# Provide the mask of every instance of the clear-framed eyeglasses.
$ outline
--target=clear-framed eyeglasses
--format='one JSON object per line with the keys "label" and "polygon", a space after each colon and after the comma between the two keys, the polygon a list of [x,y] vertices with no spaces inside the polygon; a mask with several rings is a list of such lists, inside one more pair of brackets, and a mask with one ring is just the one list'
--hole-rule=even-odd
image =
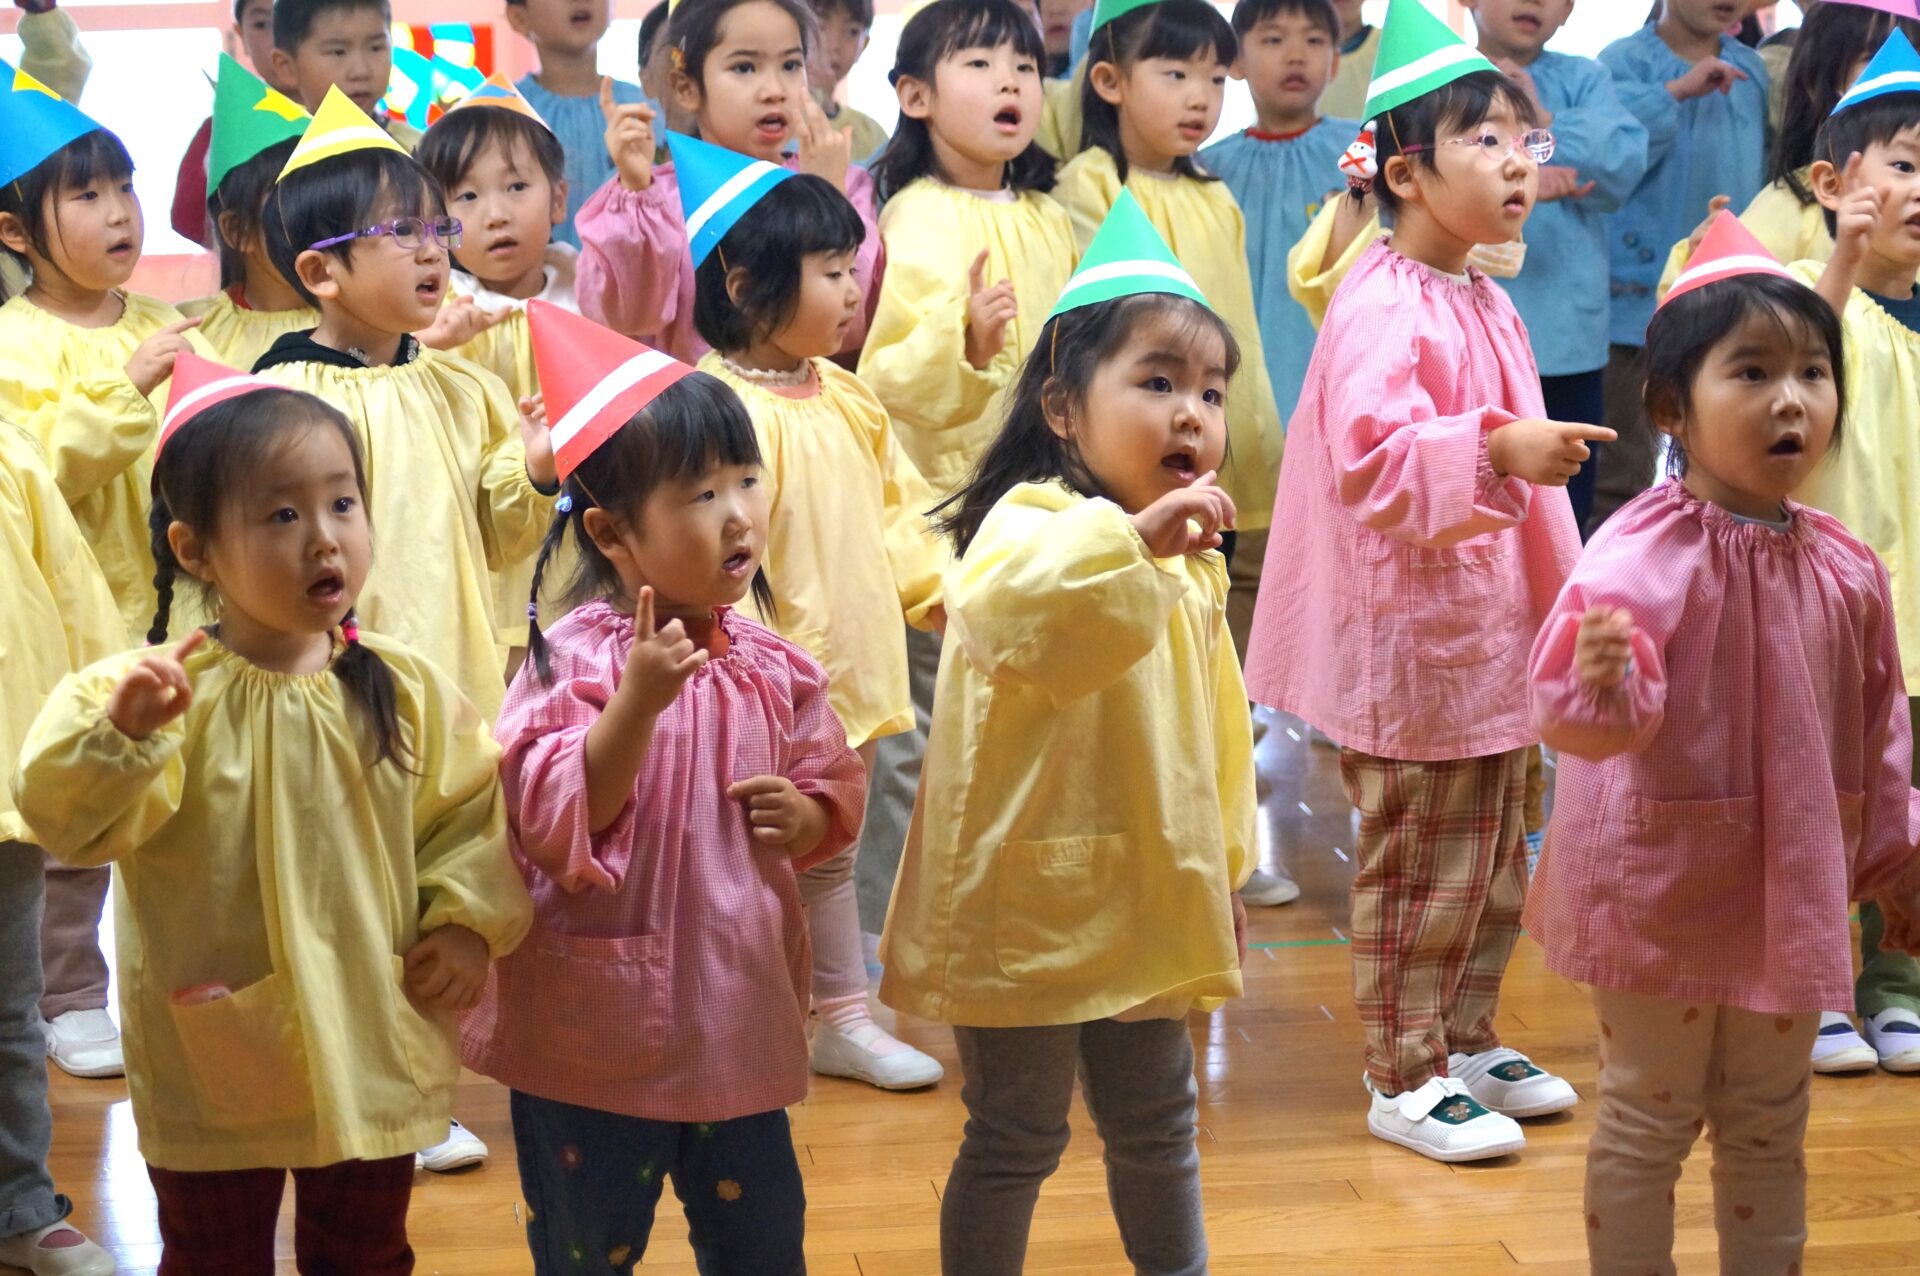
{"label": "clear-framed eyeglasses", "polygon": [[448,252],[462,245],[463,225],[459,219],[444,216],[432,219],[402,217],[347,234],[336,236],[311,244],[310,249],[319,250],[365,238],[388,236],[399,249],[417,252],[429,238]]}
{"label": "clear-framed eyeglasses", "polygon": [[1517,152],[1522,154],[1535,165],[1544,165],[1551,160],[1555,149],[1555,139],[1547,129],[1534,129],[1516,136],[1504,135],[1493,129],[1487,128],[1472,136],[1450,139],[1431,145],[1409,145],[1401,148],[1402,155],[1434,150],[1441,146],[1459,146],[1476,148],[1475,153],[1485,160],[1503,164]]}

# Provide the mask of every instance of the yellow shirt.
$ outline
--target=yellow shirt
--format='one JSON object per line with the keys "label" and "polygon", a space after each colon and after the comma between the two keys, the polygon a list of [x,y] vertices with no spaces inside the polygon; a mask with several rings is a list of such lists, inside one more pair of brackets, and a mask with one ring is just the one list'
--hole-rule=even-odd
{"label": "yellow shirt", "polygon": [[222,291],[211,296],[183,303],[179,308],[182,315],[203,318],[198,332],[213,348],[222,362],[243,372],[249,371],[274,342],[287,333],[314,329],[321,319],[316,309],[304,307],[286,310],[263,311],[240,306],[228,292]]}
{"label": "yellow shirt", "polygon": [[[1817,201],[1805,205],[1785,182],[1775,182],[1762,189],[1738,218],[1776,259],[1783,262],[1812,261],[1824,264],[1833,254],[1835,243],[1827,228],[1823,209]],[[1657,289],[1662,299],[1691,259],[1688,239],[1674,244]],[[1798,174],[1804,184],[1808,179],[1807,169]]]}
{"label": "yellow shirt", "polygon": [[949,558],[944,543],[933,534],[926,517],[935,497],[895,439],[886,410],[862,380],[827,360],[812,360],[819,391],[806,399],[791,398],[739,377],[712,351],[698,367],[728,384],[746,404],[758,437],[772,506],[763,566],[774,594],[777,615],[758,618],[814,657],[828,671],[828,698],[852,746],[915,728],[901,618],[917,628],[929,629],[927,614],[940,600],[940,575]]}
{"label": "yellow shirt", "polygon": [[1105,1018],[1170,1000],[1193,1000],[1206,1009],[1242,991],[1229,898],[1254,868],[1254,780],[1245,688],[1224,619],[1228,574],[1218,553],[1155,560],[1118,506],[1050,484],[1026,484],[1003,496],[944,580],[949,620],[922,783],[882,942],[885,1003],[921,1017],[980,1027],[1060,1025]]}
{"label": "yellow shirt", "polygon": [[[68,674],[124,648],[123,624],[103,575],[84,541],[36,439],[18,427],[0,420],[0,582],[6,605],[0,608],[0,765],[10,774],[32,723],[48,693]],[[31,838],[14,807],[10,790],[0,792],[0,843]]]}
{"label": "yellow shirt", "polygon": [[[1848,401],[1844,436],[1794,498],[1836,516],[1880,557],[1888,570],[1904,674],[1911,695],[1920,687],[1920,336],[1899,322],[1862,290],[1855,288],[1842,317]],[[1797,261],[1789,268],[1811,286],[1817,284],[1826,262]]]}
{"label": "yellow shirt", "polygon": [[1362,119],[1381,40],[1382,27],[1375,25],[1370,28],[1360,46],[1352,52],[1341,55],[1334,75],[1323,92],[1318,109],[1322,115],[1349,120]]}
{"label": "yellow shirt", "polygon": [[[516,307],[501,321],[458,348],[457,354],[493,373],[504,382],[516,408],[520,399],[538,393],[538,376],[533,364],[529,327],[524,307]],[[524,647],[527,642],[527,615],[535,558],[529,555],[495,571],[491,588],[498,642],[507,647]],[[558,583],[567,580],[578,560],[570,534],[550,562],[545,580]],[[543,612],[543,624],[549,619]]]}
{"label": "yellow shirt", "polygon": [[[1250,531],[1266,529],[1271,521],[1283,445],[1283,429],[1268,376],[1256,319],[1252,285],[1245,249],[1245,220],[1226,183],[1144,173],[1135,166],[1125,184],[1213,308],[1229,325],[1240,346],[1240,366],[1226,397],[1230,450],[1219,480],[1238,507],[1237,527]],[[1055,196],[1069,212],[1080,249],[1083,253],[1122,188],[1113,158],[1105,149],[1096,147],[1083,151],[1061,169]]]}
{"label": "yellow shirt", "polygon": [[320,397],[342,411],[354,425],[365,457],[374,552],[371,576],[357,603],[360,622],[409,644],[448,673],[490,722],[504,699],[505,645],[498,640],[494,575],[535,554],[552,517],[552,498],[537,493],[527,473],[518,413],[501,381],[466,359],[426,349],[408,365],[346,368],[311,362],[279,365],[261,375]]}
{"label": "yellow shirt", "polygon": [[[142,396],[127,378],[124,365],[145,340],[184,316],[164,302],[129,292],[121,319],[104,328],[80,328],[42,309],[22,294],[0,306],[0,416],[22,425],[40,441],[59,486],[115,597],[129,643],[143,642],[157,606],[148,522],[152,450],[171,385],[163,380],[150,398]],[[213,348],[193,332],[188,341],[200,354],[215,358]]]}
{"label": "yellow shirt", "polygon": [[[1005,412],[1003,399],[1070,276],[1078,253],[1067,212],[1048,195],[1028,191],[1008,200],[970,192],[925,178],[910,183],[882,207],[879,223],[888,265],[859,365],[859,373],[891,414],[902,444],[935,493],[944,496],[961,486],[998,432]],[[983,248],[988,254],[985,278],[992,284],[1012,279],[1019,311],[1006,328],[1005,345],[984,369],[975,369],[965,356],[970,267]]]}
{"label": "yellow shirt", "polygon": [[[142,1157],[169,1170],[220,1171],[263,1166],[304,1167],[409,1154],[444,1137],[458,1064],[454,1017],[416,1012],[402,989],[401,956],[425,933],[455,923],[480,933],[497,957],[513,949],[531,924],[531,901],[508,852],[496,746],[471,704],[430,663],[394,642],[362,633],[391,670],[412,772],[374,761],[371,727],[332,671],[302,676],[268,673],[210,641],[186,661],[195,692],[188,713],[142,742],[123,736],[104,716],[109,694],[140,651],[112,657],[62,681],[33,726],[12,786],[21,811],[53,856],[72,865],[115,863],[116,949],[129,1086]],[[234,995],[196,1005],[174,1004],[173,994],[211,984],[225,985]]]}
{"label": "yellow shirt", "polygon": [[1070,75],[1062,79],[1049,79],[1043,82],[1043,101],[1041,121],[1036,131],[1035,142],[1044,150],[1063,163],[1080,152],[1083,133],[1083,117],[1081,105],[1082,89],[1086,73],[1085,60]]}
{"label": "yellow shirt", "polygon": [[1305,308],[1315,328],[1321,328],[1332,296],[1358,259],[1383,232],[1377,215],[1369,219],[1336,261],[1322,268],[1322,263],[1331,241],[1335,220],[1341,200],[1328,200],[1310,224],[1304,236],[1290,251],[1288,257],[1288,285],[1291,296]]}

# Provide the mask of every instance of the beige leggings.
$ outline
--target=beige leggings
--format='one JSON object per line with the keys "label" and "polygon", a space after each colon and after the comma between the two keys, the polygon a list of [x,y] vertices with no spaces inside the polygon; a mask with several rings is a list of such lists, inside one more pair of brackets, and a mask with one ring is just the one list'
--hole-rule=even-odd
{"label": "beige leggings", "polygon": [[1585,1194],[1588,1245],[1593,1276],[1673,1276],[1674,1189],[1697,1134],[1707,1128],[1713,1148],[1712,1176],[1722,1276],[1799,1276],[1806,1239],[1804,1141],[1809,1105],[1810,1053],[1818,1025],[1818,1014],[1772,1015],[1701,1003],[1591,989],[1600,1027],[1599,1109],[1588,1155]]}

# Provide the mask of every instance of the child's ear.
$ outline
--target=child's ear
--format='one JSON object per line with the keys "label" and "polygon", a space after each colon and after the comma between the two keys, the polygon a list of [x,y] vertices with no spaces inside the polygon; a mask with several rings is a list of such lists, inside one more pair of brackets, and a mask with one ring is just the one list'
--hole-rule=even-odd
{"label": "child's ear", "polygon": [[228,248],[237,253],[246,253],[248,248],[246,227],[238,212],[231,210],[225,210],[218,214],[215,223],[215,229],[221,240]]}
{"label": "child's ear", "polygon": [[1245,82],[1244,61],[1243,57],[1237,55],[1228,66],[1228,73],[1234,80]]}
{"label": "child's ear", "polygon": [[1063,387],[1051,377],[1041,390],[1040,405],[1044,418],[1050,430],[1060,439],[1070,441],[1072,437],[1069,396]]}
{"label": "child's ear", "polygon": [[1828,160],[1818,159],[1810,166],[1809,187],[1822,207],[1829,210],[1837,210],[1844,193],[1842,175],[1836,166]]}
{"label": "child's ear", "polygon": [[742,296],[751,282],[751,276],[744,267],[735,267],[728,270],[724,278],[724,285],[730,301],[737,307]]}
{"label": "child's ear", "polygon": [[1101,61],[1092,64],[1088,72],[1088,79],[1098,96],[1108,104],[1118,107],[1123,96],[1123,79],[1120,69],[1111,62]]}
{"label": "child's ear", "polygon": [[325,300],[337,300],[340,294],[340,287],[335,276],[336,270],[345,266],[344,262],[321,251],[309,249],[299,254],[295,262],[295,269],[298,281],[314,298]]}
{"label": "child's ear", "polygon": [[617,568],[624,566],[632,567],[632,556],[612,519],[602,509],[595,507],[583,512],[581,525],[597,549]]}
{"label": "child's ear", "polygon": [[901,114],[911,119],[924,120],[930,117],[933,93],[931,85],[913,76],[901,76],[896,85],[896,94]]}
{"label": "child's ear", "polygon": [[1389,190],[1404,203],[1418,204],[1421,200],[1421,192],[1412,162],[1403,155],[1396,154],[1387,160],[1380,172],[1380,178],[1386,182]]}
{"label": "child's ear", "polygon": [[527,7],[523,0],[505,0],[504,13],[508,27],[523,38],[529,38]]}
{"label": "child's ear", "polygon": [[17,254],[25,256],[31,247],[31,241],[25,227],[14,213],[0,211],[0,245]]}
{"label": "child's ear", "polygon": [[[270,53],[270,59],[273,76],[267,77],[281,84],[294,85],[299,84],[294,57],[290,52],[275,46]],[[313,109],[312,105],[301,103],[309,109]]]}
{"label": "child's ear", "polygon": [[550,224],[557,227],[566,221],[569,192],[569,182],[564,177],[552,185],[552,198],[549,211]]}
{"label": "child's ear", "polygon": [[691,76],[677,66],[669,68],[669,82],[677,104],[684,111],[690,115],[697,114],[702,104],[702,95],[700,89]]}
{"label": "child's ear", "polygon": [[168,543],[180,567],[198,580],[212,583],[212,567],[206,556],[204,542],[196,531],[180,521],[173,521],[169,525],[166,535]]}

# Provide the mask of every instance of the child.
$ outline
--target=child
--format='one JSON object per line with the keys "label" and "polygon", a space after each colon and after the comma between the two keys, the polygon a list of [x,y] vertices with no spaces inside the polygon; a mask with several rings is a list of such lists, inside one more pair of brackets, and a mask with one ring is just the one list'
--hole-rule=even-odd
{"label": "child", "polygon": [[408,152],[417,147],[422,134],[402,118],[387,115],[379,106],[391,80],[391,13],[388,0],[274,0],[272,70],[261,74],[271,82],[289,86],[288,95],[314,113],[335,86],[363,113],[372,118]]}
{"label": "child", "polygon": [[1712,197],[1723,194],[1742,207],[1763,185],[1767,82],[1760,55],[1727,33],[1726,6],[1718,0],[1661,0],[1659,20],[1603,49],[1598,60],[1611,72],[1619,99],[1645,126],[1649,139],[1647,172],[1609,223],[1611,285],[1610,348],[1605,389],[1608,425],[1618,433],[1618,444],[1601,452],[1589,532],[1654,480],[1655,439],[1639,408],[1645,333],[1664,259],[1659,249],[1687,235]]}
{"label": "child", "polygon": [[1128,1256],[1140,1272],[1202,1273],[1208,1268],[1195,1133],[1197,1091],[1186,1014],[1240,994],[1244,913],[1236,892],[1255,860],[1252,744],[1245,692],[1224,617],[1228,578],[1217,548],[1236,517],[1232,499],[1213,480],[1228,446],[1224,406],[1239,357],[1231,327],[1215,313],[1125,191],[1047,321],[1016,388],[1006,422],[972,481],[942,508],[958,557],[943,586],[954,637],[945,647],[926,771],[883,942],[883,999],[897,1008],[954,1024],[969,1121],[941,1200],[943,1270],[989,1276],[1022,1272],[1034,1203],[1068,1141],[1068,1112],[1077,1070],[1107,1152],[1109,1196]]}
{"label": "child", "polygon": [[[668,22],[674,96],[682,109],[694,115],[700,139],[763,161],[824,177],[847,194],[868,227],[855,267],[868,300],[848,332],[844,354],[858,354],[881,275],[873,184],[865,170],[851,166],[847,137],[831,127],[807,91],[805,68],[813,21],[802,0],[681,0]],[[694,277],[673,165],[655,168],[652,111],[644,106],[618,107],[604,97],[608,147],[618,173],[583,206],[578,220],[583,240],[577,291],[584,315],[693,363],[706,351],[693,322]],[[797,156],[786,155],[789,142],[798,142]]]}
{"label": "child", "polygon": [[[656,108],[656,118],[664,118],[666,131],[690,133],[697,127],[691,116],[681,110],[671,91],[671,45],[665,36],[673,5],[667,0],[660,0],[649,11],[641,23],[638,35],[638,61],[641,85],[647,98]],[[656,145],[656,161],[660,159],[663,148]],[[600,149],[605,152],[604,142]]]}
{"label": "child", "polygon": [[1886,569],[1834,519],[1785,500],[1839,440],[1848,380],[1839,322],[1821,299],[1773,262],[1729,214],[1655,315],[1648,332],[1647,411],[1673,442],[1676,476],[1628,504],[1590,543],[1533,646],[1532,714],[1560,758],[1556,809],[1525,920],[1556,973],[1589,985],[1600,1027],[1600,1104],[1586,1164],[1585,1231],[1594,1274],[1673,1273],[1674,1187],[1696,1135],[1710,1122],[1721,1272],[1797,1272],[1807,1237],[1804,1153],[1816,1011],[1851,1001],[1847,900],[1878,896],[1888,901],[1886,943],[1920,950],[1919,796],[1911,789],[1909,720]]}
{"label": "child", "polygon": [[642,1258],[666,1176],[684,1203],[699,1268],[713,1276],[799,1276],[805,1201],[786,1109],[806,1097],[807,930],[796,877],[852,844],[860,817],[862,771],[829,704],[825,673],[805,652],[730,609],[753,591],[766,601],[760,566],[771,511],[753,428],[737,398],[714,379],[538,301],[531,322],[565,482],[563,503],[541,553],[540,571],[569,531],[581,564],[567,592],[574,610],[546,633],[530,622],[530,651],[498,724],[515,857],[536,895],[535,937],[496,969],[464,1029],[465,1060],[508,1086],[536,1276],[572,1274],[586,1253],[624,1273]]}
{"label": "child", "polygon": [[1498,286],[1466,265],[1474,245],[1511,242],[1522,230],[1552,139],[1532,126],[1532,101],[1415,0],[1393,0],[1365,116],[1377,122],[1372,191],[1395,230],[1369,247],[1334,297],[1293,419],[1267,570],[1289,587],[1262,593],[1246,668],[1255,700],[1300,716],[1340,744],[1342,779],[1359,818],[1352,906],[1355,1002],[1365,1033],[1370,1132],[1440,1162],[1480,1160],[1519,1151],[1526,1139],[1514,1120],[1572,1107],[1574,1090],[1501,1043],[1494,1023],[1501,980],[1518,933],[1526,880],[1523,813],[1527,759],[1539,741],[1526,714],[1523,651],[1573,563],[1579,541],[1562,487],[1606,429],[1546,420],[1525,327]]}
{"label": "child", "polygon": [[[47,1098],[47,1046],[39,1004],[43,992],[41,916],[46,880],[42,853],[13,803],[10,784],[0,789],[0,967],[9,972],[0,985],[0,1159],[0,1263],[39,1276],[112,1276],[113,1257],[70,1224],[71,1202],[55,1193],[47,1162],[52,1127]],[[4,695],[0,695],[0,771],[10,777],[36,711],[62,678],[121,648],[123,627],[108,586],[75,523],[37,441],[18,426],[0,421],[0,555],[4,555],[8,605],[0,613],[0,650],[6,651]]]}
{"label": "child", "polygon": [[[178,168],[170,219],[174,231],[195,244],[220,249],[216,218],[209,215],[208,204],[213,191],[209,183],[209,157],[214,119],[212,114],[194,134]],[[240,42],[257,79],[274,75],[272,59],[273,0],[235,0],[232,33]],[[218,81],[226,76],[227,54],[221,53],[221,70],[216,79],[216,115],[218,111]],[[277,92],[287,95],[288,87],[268,81]]]}
{"label": "child", "polygon": [[[701,338],[714,346],[699,367],[732,389],[746,406],[759,441],[772,513],[766,527],[765,561],[777,605],[758,617],[818,660],[828,674],[830,702],[870,775],[878,739],[914,730],[902,623],[927,631],[940,625],[939,580],[947,556],[926,522],[935,498],[894,437],[885,408],[859,378],[830,362],[863,299],[852,265],[865,228],[850,203],[824,179],[775,169],[727,200],[751,160],[672,133],[669,141],[689,219],[713,200],[705,227],[692,245],[697,277],[695,316]],[[813,941],[814,1071],[853,1077],[887,1090],[931,1085],[943,1075],[939,1062],[893,1038],[871,1020],[854,877],[855,847],[803,873],[799,883]]]}
{"label": "child", "polygon": [[[1920,587],[1912,573],[1920,568],[1920,520],[1916,520],[1908,462],[1920,447],[1920,297],[1914,285],[1920,270],[1920,240],[1914,229],[1920,201],[1920,58],[1903,32],[1896,30],[1820,129],[1808,178],[1830,228],[1841,240],[1830,262],[1802,261],[1791,267],[1801,279],[1814,284],[1842,319],[1846,376],[1855,403],[1848,420],[1858,436],[1814,474],[1797,498],[1835,516],[1872,548],[1888,568],[1908,687],[1920,685]],[[1920,1071],[1920,967],[1911,957],[1879,947],[1884,923],[1874,902],[1861,903],[1862,967],[1853,1002],[1867,1036],[1860,1042],[1842,1014],[1823,1014],[1819,1041],[1825,1070],[1865,1066],[1905,1073]]]}
{"label": "child", "polygon": [[1230,442],[1220,484],[1234,499],[1238,517],[1226,557],[1234,583],[1227,617],[1237,650],[1245,650],[1279,470],[1283,435],[1255,315],[1253,287],[1247,264],[1245,218],[1231,191],[1193,159],[1220,119],[1227,70],[1237,56],[1237,42],[1228,21],[1203,0],[1105,0],[1096,7],[1090,61],[1082,102],[1085,132],[1081,152],[1061,169],[1056,196],[1070,213],[1078,240],[1084,247],[1121,190],[1131,190],[1150,220],[1233,332],[1246,361],[1228,408]]}
{"label": "child", "polygon": [[577,250],[580,242],[573,220],[586,199],[614,174],[614,166],[602,139],[606,124],[600,104],[603,90],[610,89],[612,100],[619,105],[648,104],[648,96],[637,84],[602,76],[598,68],[597,46],[607,30],[611,17],[609,0],[505,0],[507,24],[532,44],[540,59],[540,70],[524,75],[515,87],[540,119],[558,139],[565,158],[565,212],[552,237]]}
{"label": "child", "polygon": [[831,127],[849,134],[850,154],[854,162],[866,166],[888,141],[886,130],[873,118],[835,99],[869,41],[873,21],[872,0],[810,0],[820,35],[819,47],[814,51],[816,66],[809,71],[810,86]]}
{"label": "child", "polygon": [[211,192],[203,210],[218,238],[222,290],[211,297],[181,305],[182,313],[201,320],[199,333],[227,364],[250,367],[280,336],[315,327],[320,317],[271,264],[260,216],[268,194],[312,117],[224,54],[216,87],[213,140],[204,168]]}
{"label": "child", "polygon": [[1074,65],[1073,42],[1075,26],[1081,15],[1090,13],[1092,0],[1035,0],[1045,53],[1042,71],[1046,79],[1062,79],[1069,75]]}
{"label": "child", "polygon": [[1379,51],[1381,28],[1366,23],[1363,11],[1366,0],[1332,0],[1337,13],[1340,27],[1337,42],[1338,61],[1335,74],[1320,102],[1321,108],[1329,115],[1340,118],[1357,118],[1364,107]]}
{"label": "child", "polygon": [[[416,1149],[444,1132],[459,1067],[453,1017],[477,998],[491,957],[511,951],[530,924],[530,899],[507,854],[496,748],[473,707],[432,663],[393,640],[357,631],[354,609],[371,557],[363,460],[348,420],[320,401],[185,356],[153,464],[152,542],[162,596],[152,624],[156,646],[103,660],[63,680],[33,724],[12,789],[22,817],[53,854],[70,863],[116,864],[120,1007],[132,1042],[129,1082],[140,1146],[157,1197],[163,1271],[270,1270],[285,1171],[296,1176],[296,1258],[304,1269],[403,1274],[412,1268],[405,1223]],[[168,627],[175,582],[207,594],[218,623],[180,639]]]}

